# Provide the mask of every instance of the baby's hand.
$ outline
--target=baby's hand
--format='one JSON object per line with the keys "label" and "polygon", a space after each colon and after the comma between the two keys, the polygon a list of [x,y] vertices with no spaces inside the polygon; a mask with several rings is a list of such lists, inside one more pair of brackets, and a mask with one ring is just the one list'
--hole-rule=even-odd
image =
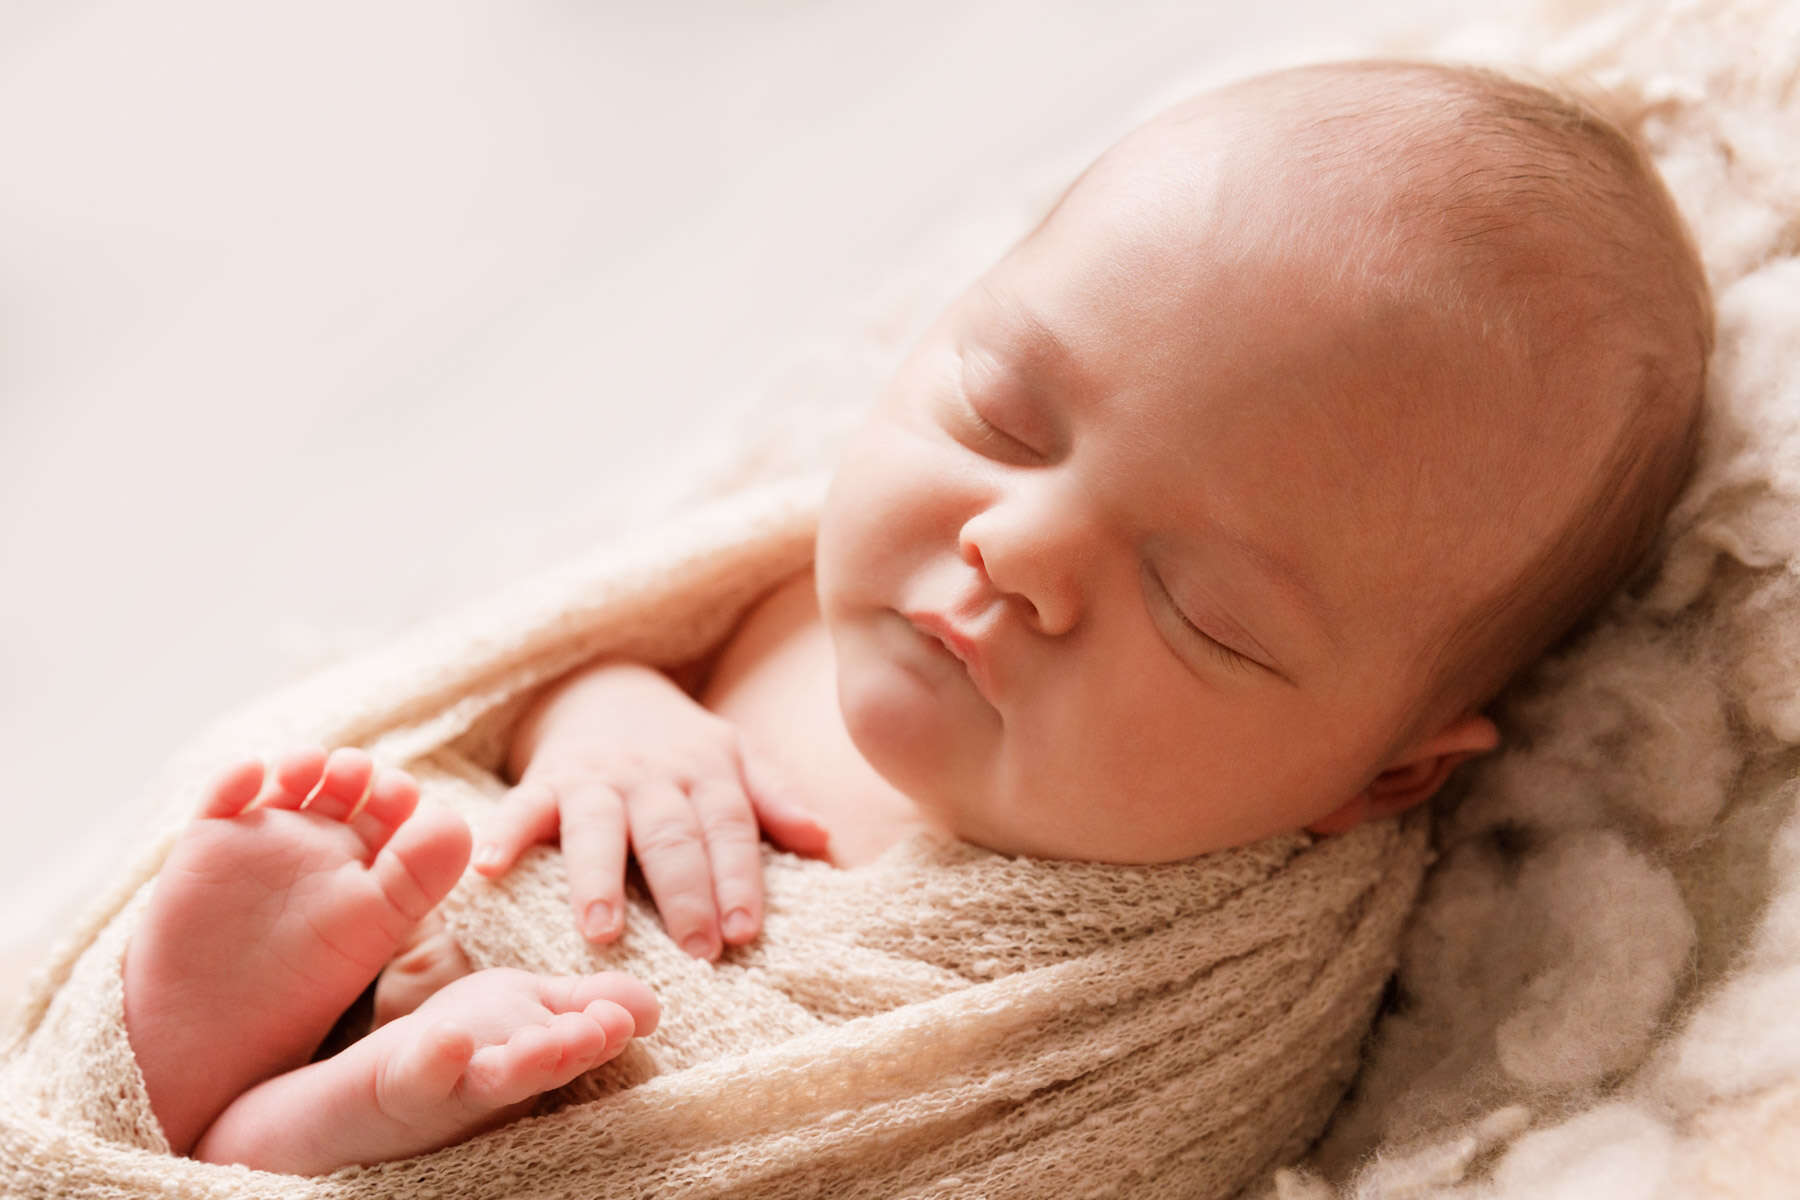
{"label": "baby's hand", "polygon": [[561,836],[578,929],[593,942],[611,942],[623,929],[623,885],[628,850],[636,855],[647,885],[672,937],[695,957],[716,958],[723,943],[745,944],[760,931],[763,912],[758,828],[778,844],[801,853],[823,851],[827,836],[814,817],[786,798],[765,763],[746,749],[736,727],[702,708],[659,671],[621,662],[584,671],[553,691],[525,720],[511,759],[520,776],[498,815],[485,828],[474,858],[475,869],[490,878],[505,873],[527,846]]}

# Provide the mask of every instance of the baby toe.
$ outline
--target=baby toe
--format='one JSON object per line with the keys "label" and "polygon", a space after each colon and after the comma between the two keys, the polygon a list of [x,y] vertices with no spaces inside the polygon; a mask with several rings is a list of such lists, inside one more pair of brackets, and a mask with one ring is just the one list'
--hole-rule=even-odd
{"label": "baby toe", "polygon": [[467,863],[472,839],[467,826],[458,816],[443,809],[427,808],[404,822],[373,860],[370,870],[390,906],[408,922],[420,921],[450,892]]}
{"label": "baby toe", "polygon": [[515,1031],[503,1042],[476,1050],[464,1075],[464,1097],[471,1103],[481,1107],[496,1108],[519,1102],[558,1085],[545,1080],[553,1079],[562,1058],[562,1049],[548,1027],[530,1024]]}
{"label": "baby toe", "polygon": [[210,784],[198,814],[204,818],[230,818],[238,815],[255,799],[262,785],[264,770],[262,763],[254,759],[237,763],[223,772]]}
{"label": "baby toe", "polygon": [[370,852],[379,851],[414,811],[419,799],[419,788],[413,777],[404,771],[392,768],[376,768],[369,786],[367,799],[348,823]]}
{"label": "baby toe", "polygon": [[588,1012],[558,1014],[550,1019],[547,1027],[561,1049],[561,1058],[557,1068],[566,1076],[546,1086],[557,1086],[594,1065],[630,1039],[629,1029],[623,1028],[626,1015],[615,1008],[608,1021]]}
{"label": "baby toe", "polygon": [[321,780],[303,805],[304,811],[331,820],[343,820],[361,804],[372,781],[374,770],[373,762],[365,751],[352,747],[342,747],[332,752],[325,763]]}
{"label": "baby toe", "polygon": [[633,1025],[627,1036],[648,1036],[656,1029],[660,1016],[660,1003],[652,990],[634,977],[618,972],[602,972],[582,977],[547,980],[541,996],[542,1001],[554,1011],[592,1010],[596,1004],[609,1004],[626,1015]]}
{"label": "baby toe", "polygon": [[439,1022],[424,1029],[389,1057],[377,1078],[377,1101],[383,1111],[396,1116],[444,1104],[462,1080],[475,1050],[473,1039],[468,1032],[446,1022]]}
{"label": "baby toe", "polygon": [[327,758],[326,752],[320,747],[306,747],[288,752],[275,761],[273,772],[273,787],[261,802],[263,807],[294,809],[299,808],[319,785],[324,774]]}

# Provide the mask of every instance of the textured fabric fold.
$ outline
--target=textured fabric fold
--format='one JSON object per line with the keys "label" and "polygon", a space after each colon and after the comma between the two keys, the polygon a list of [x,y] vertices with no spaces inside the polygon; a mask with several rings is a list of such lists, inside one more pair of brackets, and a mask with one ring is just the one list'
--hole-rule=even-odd
{"label": "textured fabric fold", "polygon": [[[562,972],[624,968],[646,981],[664,1001],[663,1026],[614,1061],[541,1100],[536,1116],[436,1153],[311,1180],[194,1163],[167,1154],[124,1037],[119,963],[163,846],[145,857],[46,970],[0,1064],[0,1182],[9,1194],[32,1196],[332,1196],[831,1197],[1109,1195],[1227,1197],[1295,1157],[1318,1132],[1350,1077],[1428,857],[1424,823],[1382,822],[1330,840],[1294,834],[1181,863],[1142,868],[1015,859],[920,836],[850,871],[767,849],[765,934],[712,965],[691,959],[669,940],[645,896],[634,890],[621,942],[596,949],[575,933],[560,853],[539,847],[499,882],[466,875],[442,910],[474,964]],[[418,775],[427,800],[478,820],[504,791],[493,770],[522,700],[541,682],[600,654],[674,665],[717,643],[756,596],[806,565],[820,486],[810,479],[744,494],[556,573],[257,705],[184,756],[167,791],[170,830],[179,827],[209,769],[228,753],[269,752],[299,739],[360,745]]]}

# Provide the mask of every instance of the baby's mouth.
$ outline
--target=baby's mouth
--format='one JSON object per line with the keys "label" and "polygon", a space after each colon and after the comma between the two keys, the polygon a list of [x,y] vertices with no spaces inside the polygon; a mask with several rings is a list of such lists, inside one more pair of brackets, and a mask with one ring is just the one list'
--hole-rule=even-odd
{"label": "baby's mouth", "polygon": [[991,706],[994,702],[993,680],[982,645],[941,614],[926,612],[909,612],[904,615],[927,643],[933,644],[943,653],[959,662],[963,666],[976,690]]}

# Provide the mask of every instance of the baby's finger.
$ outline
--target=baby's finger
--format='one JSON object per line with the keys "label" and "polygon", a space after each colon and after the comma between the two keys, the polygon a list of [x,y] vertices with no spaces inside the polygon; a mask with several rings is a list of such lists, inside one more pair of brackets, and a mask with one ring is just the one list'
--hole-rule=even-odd
{"label": "baby's finger", "polygon": [[823,854],[827,848],[828,832],[817,816],[794,799],[795,790],[769,761],[767,756],[756,752],[753,747],[746,747],[741,755],[742,772],[748,795],[760,827],[775,845],[800,854]]}
{"label": "baby's finger", "polygon": [[627,857],[626,808],[616,789],[597,781],[562,787],[561,838],[577,927],[589,941],[604,942],[617,938],[624,922],[623,888]]}
{"label": "baby's finger", "polygon": [[720,946],[710,864],[698,819],[687,796],[673,782],[659,781],[640,785],[627,797],[631,844],[654,901],[672,938],[694,957],[710,959],[719,954]]}
{"label": "baby's finger", "polygon": [[509,792],[497,812],[485,822],[471,863],[478,873],[488,877],[495,877],[507,871],[527,847],[550,840],[557,834],[559,818],[558,796],[554,788],[542,781],[527,779]]}
{"label": "baby's finger", "polygon": [[763,911],[762,866],[758,828],[750,802],[736,784],[720,781],[698,783],[691,792],[693,807],[704,835],[723,940],[734,945],[751,941],[760,930]]}

